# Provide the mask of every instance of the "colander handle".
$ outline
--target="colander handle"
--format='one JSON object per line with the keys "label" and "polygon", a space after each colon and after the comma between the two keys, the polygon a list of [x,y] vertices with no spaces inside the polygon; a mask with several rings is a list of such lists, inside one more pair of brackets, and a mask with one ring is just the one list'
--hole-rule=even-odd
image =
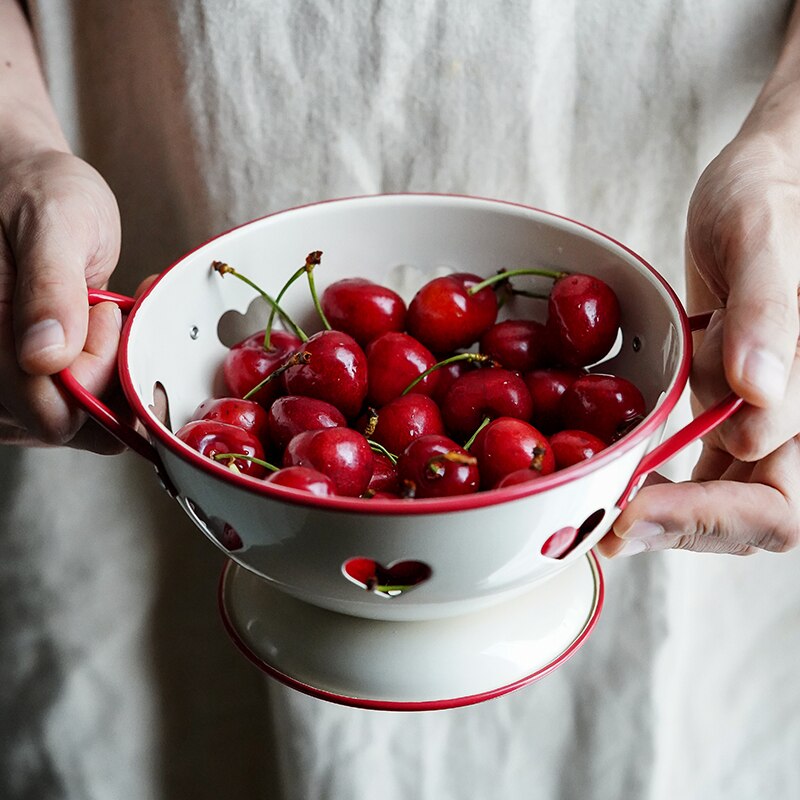
{"label": "colander handle", "polygon": [[[633,498],[649,474],[657,469],[690,444],[706,435],[734,414],[744,402],[741,398],[731,392],[722,400],[699,415],[683,428],[643,457],[616,506],[623,510]],[[690,328],[693,332],[704,329],[708,326],[713,312],[706,312],[689,317]]]}
{"label": "colander handle", "polygon": [[[171,484],[165,473],[160,457],[151,443],[131,426],[122,420],[100,400],[79,383],[68,368],[58,372],[58,377],[65,391],[98,423],[121,442],[153,464],[162,481],[169,492]],[[130,297],[103,290],[89,289],[88,294],[89,306],[108,301],[116,303],[124,313],[131,311],[136,301]]]}

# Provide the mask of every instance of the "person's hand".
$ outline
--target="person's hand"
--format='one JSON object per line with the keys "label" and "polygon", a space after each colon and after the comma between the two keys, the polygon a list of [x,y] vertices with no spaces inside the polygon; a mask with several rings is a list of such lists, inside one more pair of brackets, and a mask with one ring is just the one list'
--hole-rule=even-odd
{"label": "person's hand", "polygon": [[48,151],[0,164],[0,443],[69,445],[102,452],[116,452],[123,448],[75,409],[52,376],[67,366],[92,393],[100,396],[113,384],[120,327],[120,310],[112,303],[102,303],[89,310],[86,287],[103,288],[116,265],[120,246],[120,220],[115,198],[100,174],[79,158],[64,152]]}
{"label": "person's hand", "polygon": [[798,281],[800,273],[800,163],[770,138],[744,134],[732,142],[703,173],[690,203],[687,232],[687,277],[696,297],[703,294],[708,308],[719,307],[697,350],[692,375],[695,410],[708,407],[733,389],[747,404],[706,439],[690,483],[653,482],[640,491],[598,547],[605,556],[671,548],[743,554],[764,550],[783,552],[796,546],[800,540],[800,369],[798,358]]}

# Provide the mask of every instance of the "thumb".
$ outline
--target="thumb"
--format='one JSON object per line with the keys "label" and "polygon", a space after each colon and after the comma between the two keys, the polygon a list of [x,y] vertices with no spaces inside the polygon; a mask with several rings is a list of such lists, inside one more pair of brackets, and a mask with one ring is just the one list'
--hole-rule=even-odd
{"label": "thumb", "polygon": [[798,340],[798,283],[794,268],[794,249],[789,253],[789,241],[780,241],[764,248],[754,255],[744,253],[737,263],[728,264],[729,286],[723,332],[723,359],[727,381],[732,390],[753,406],[766,407],[777,405],[783,400],[792,363],[796,355]]}

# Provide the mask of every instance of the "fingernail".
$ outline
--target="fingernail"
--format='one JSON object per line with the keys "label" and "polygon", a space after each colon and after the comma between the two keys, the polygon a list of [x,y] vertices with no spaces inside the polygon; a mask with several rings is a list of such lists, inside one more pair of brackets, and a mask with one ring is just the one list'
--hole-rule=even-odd
{"label": "fingernail", "polygon": [[623,532],[616,533],[619,537],[628,540],[633,540],[648,539],[665,534],[665,528],[659,524],[643,520],[636,520],[630,528]]}
{"label": "fingernail", "polygon": [[114,315],[118,330],[121,330],[122,326],[122,314],[121,310],[119,306],[114,306]]}
{"label": "fingernail", "polygon": [[773,353],[767,350],[757,349],[749,352],[744,362],[743,369],[743,379],[748,383],[759,390],[764,397],[772,401],[778,402],[782,400],[785,393],[787,377],[786,368],[779,358]]}
{"label": "fingernail", "polygon": [[64,330],[60,323],[54,319],[47,319],[34,324],[24,333],[19,355],[21,360],[29,359],[50,350],[64,348],[66,342]]}
{"label": "fingernail", "polygon": [[627,557],[644,552],[647,548],[645,541],[638,539],[634,539],[625,542],[623,546],[613,557]]}

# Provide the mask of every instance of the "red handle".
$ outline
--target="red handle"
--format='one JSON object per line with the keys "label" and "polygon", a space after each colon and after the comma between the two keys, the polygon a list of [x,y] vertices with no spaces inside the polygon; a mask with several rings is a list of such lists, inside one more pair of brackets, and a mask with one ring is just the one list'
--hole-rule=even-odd
{"label": "red handle", "polygon": [[[69,369],[63,369],[58,375],[62,385],[67,392],[89,415],[93,419],[124,444],[137,453],[153,463],[164,485],[169,489],[170,483],[165,474],[160,457],[152,444],[132,427],[120,419],[115,413],[77,381]],[[107,291],[90,289],[88,293],[89,306],[108,301],[116,303],[123,312],[129,312],[136,302],[133,298]]]}
{"label": "red handle", "polygon": [[[734,414],[743,403],[743,399],[731,393],[722,400],[696,417],[693,421],[644,456],[635,471],[617,504],[617,508],[624,509],[636,493],[647,476],[653,471],[657,469],[690,444],[703,437]],[[703,330],[708,326],[713,312],[707,312],[689,317],[691,331]]]}

